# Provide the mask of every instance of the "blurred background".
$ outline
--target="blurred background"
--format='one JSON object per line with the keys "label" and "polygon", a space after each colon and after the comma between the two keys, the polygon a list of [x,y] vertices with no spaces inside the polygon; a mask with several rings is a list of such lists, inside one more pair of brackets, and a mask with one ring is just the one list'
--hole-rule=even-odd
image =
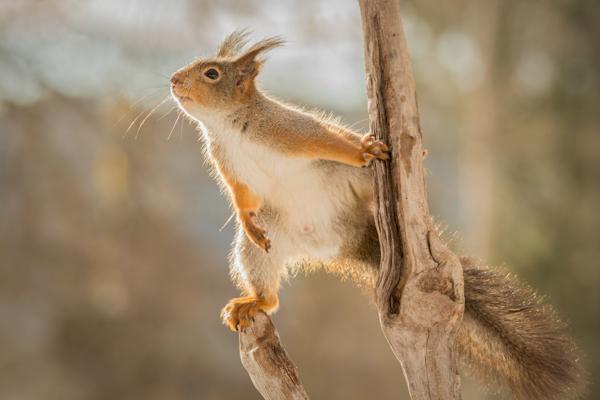
{"label": "blurred background", "polygon": [[[229,298],[239,295],[228,279],[228,255],[234,223],[222,228],[232,211],[207,172],[195,126],[178,119],[169,99],[140,126],[152,109],[168,98],[168,76],[198,56],[213,54],[219,41],[234,29],[246,26],[255,31],[253,39],[283,34],[290,44],[274,52],[262,75],[262,87],[278,97],[336,113],[359,131],[368,130],[360,16],[355,0],[318,1],[232,0],[0,0],[0,400],[260,399],[238,357],[238,336],[220,323],[219,312]],[[600,371],[600,20],[600,2],[593,0],[451,0],[402,1],[401,8],[417,88],[425,147],[430,151],[425,163],[431,213],[462,238],[456,249],[483,259],[485,264],[505,266],[543,293],[570,323],[594,382]],[[273,320],[310,396],[315,399],[409,399],[402,372],[381,333],[376,310],[354,285],[320,273],[296,277],[281,290],[281,308]],[[463,377],[464,400],[509,398],[480,390],[471,378]],[[588,399],[600,398],[598,383],[590,385]]]}

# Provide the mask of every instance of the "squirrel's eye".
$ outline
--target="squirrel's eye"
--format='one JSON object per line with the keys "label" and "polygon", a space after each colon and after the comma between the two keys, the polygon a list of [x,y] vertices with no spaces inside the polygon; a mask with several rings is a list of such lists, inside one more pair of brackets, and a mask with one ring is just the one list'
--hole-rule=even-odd
{"label": "squirrel's eye", "polygon": [[219,73],[217,70],[213,69],[209,69],[203,74],[207,77],[212,80],[214,80],[218,79],[219,75]]}

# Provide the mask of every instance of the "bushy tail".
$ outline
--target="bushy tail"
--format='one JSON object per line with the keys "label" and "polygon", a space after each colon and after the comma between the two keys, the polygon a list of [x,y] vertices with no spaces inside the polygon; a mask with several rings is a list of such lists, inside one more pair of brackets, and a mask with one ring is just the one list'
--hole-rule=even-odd
{"label": "bushy tail", "polygon": [[578,360],[578,353],[570,337],[561,332],[566,327],[549,305],[542,304],[542,299],[531,290],[500,269],[477,267],[469,258],[463,258],[464,278],[465,312],[459,336],[459,354],[467,371],[480,377],[485,384],[496,384],[500,387],[506,387],[515,399],[547,400],[573,398],[582,392],[585,382],[585,374]]}

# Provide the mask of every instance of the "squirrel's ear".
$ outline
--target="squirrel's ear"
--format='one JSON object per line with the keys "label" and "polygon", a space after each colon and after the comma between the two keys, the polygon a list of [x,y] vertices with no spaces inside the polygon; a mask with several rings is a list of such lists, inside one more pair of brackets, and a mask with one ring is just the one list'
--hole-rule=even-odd
{"label": "squirrel's ear", "polygon": [[254,78],[260,71],[262,65],[266,59],[265,54],[275,48],[284,44],[286,42],[280,37],[276,37],[270,38],[257,43],[244,52],[242,55],[237,58],[235,62],[238,73],[241,79],[240,79],[239,84],[241,84],[249,78]]}
{"label": "squirrel's ear", "polygon": [[260,71],[262,64],[263,60],[258,59],[255,54],[249,54],[248,56],[242,57],[236,61],[236,69],[240,77],[244,77],[248,78],[251,77],[255,77]]}

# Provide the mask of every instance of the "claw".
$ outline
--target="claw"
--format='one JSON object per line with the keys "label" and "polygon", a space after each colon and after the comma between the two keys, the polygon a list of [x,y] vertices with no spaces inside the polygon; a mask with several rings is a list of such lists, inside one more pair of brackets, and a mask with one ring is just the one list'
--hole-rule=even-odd
{"label": "claw", "polygon": [[267,312],[274,310],[277,306],[278,301],[276,296],[273,295],[266,298],[261,296],[251,297],[244,297],[230,300],[221,313],[221,317],[224,323],[230,326],[231,329],[238,332],[245,333],[250,324],[250,321],[254,322],[257,314],[259,310],[263,310]]}
{"label": "claw", "polygon": [[389,159],[389,155],[385,153],[389,151],[389,147],[382,142],[377,140],[373,134],[366,134],[361,140],[362,150],[362,159],[367,161],[367,165],[373,158],[377,158],[383,160]]}
{"label": "claw", "polygon": [[253,219],[256,215],[255,211],[250,211],[249,215],[253,218],[242,219],[242,223],[247,236],[250,240],[260,248],[264,250],[268,253],[269,248],[271,247],[271,243],[267,236],[267,232],[255,223]]}

